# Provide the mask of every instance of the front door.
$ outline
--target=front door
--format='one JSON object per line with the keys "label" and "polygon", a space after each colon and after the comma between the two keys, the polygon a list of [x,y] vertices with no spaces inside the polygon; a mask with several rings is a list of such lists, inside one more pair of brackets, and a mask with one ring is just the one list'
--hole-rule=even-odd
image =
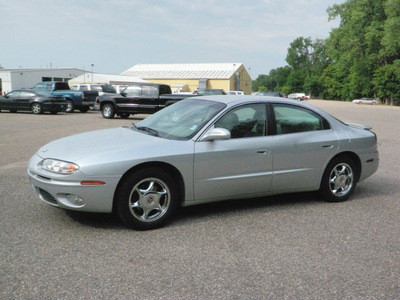
{"label": "front door", "polygon": [[266,107],[264,104],[249,104],[234,109],[228,112],[214,124],[214,127],[221,127],[231,131],[231,139],[226,140],[195,142],[194,174],[194,188],[196,200],[211,200],[237,198],[262,195],[266,194],[269,190],[272,179],[272,154],[270,149],[271,137],[267,136]]}

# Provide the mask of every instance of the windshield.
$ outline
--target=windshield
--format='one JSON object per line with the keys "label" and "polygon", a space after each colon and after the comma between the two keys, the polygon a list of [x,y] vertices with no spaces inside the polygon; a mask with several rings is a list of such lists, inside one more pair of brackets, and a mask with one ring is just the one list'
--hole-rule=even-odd
{"label": "windshield", "polygon": [[225,104],[208,100],[196,99],[186,99],[178,102],[165,108],[162,110],[138,123],[132,128],[151,134],[164,138],[178,140],[187,140],[191,138],[207,123],[219,112],[225,107]]}

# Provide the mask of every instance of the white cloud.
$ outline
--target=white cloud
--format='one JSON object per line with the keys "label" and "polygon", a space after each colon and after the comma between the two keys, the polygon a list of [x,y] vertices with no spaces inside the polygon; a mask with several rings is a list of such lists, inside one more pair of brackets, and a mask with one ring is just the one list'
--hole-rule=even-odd
{"label": "white cloud", "polygon": [[40,67],[52,60],[54,66],[71,66],[80,68],[94,63],[98,72],[119,73],[137,63],[242,62],[252,67],[253,77],[270,69],[285,65],[286,51],[291,41],[300,36],[319,38],[327,37],[331,27],[336,27],[338,23],[328,23],[327,8],[335,3],[345,1],[325,0],[251,0],[247,1],[231,0],[161,0],[157,1],[135,0],[62,1],[40,0],[31,2],[22,0],[0,0],[0,8],[2,15],[0,22],[0,34],[6,46],[0,48],[0,64],[4,67]]}

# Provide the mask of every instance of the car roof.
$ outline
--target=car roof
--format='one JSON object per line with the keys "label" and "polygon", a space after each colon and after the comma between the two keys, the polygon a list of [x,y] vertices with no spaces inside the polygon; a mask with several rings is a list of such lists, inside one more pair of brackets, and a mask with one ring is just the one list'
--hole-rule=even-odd
{"label": "car roof", "polygon": [[257,102],[263,102],[270,103],[268,102],[279,103],[288,103],[297,104],[295,105],[303,104],[298,101],[285,98],[269,96],[264,96],[244,95],[212,95],[208,96],[199,96],[195,98],[201,99],[219,102],[229,105],[233,105],[238,103]]}
{"label": "car roof", "polygon": [[13,92],[17,92],[15,91],[19,92],[23,91],[24,92],[31,92],[36,93],[37,91],[38,90],[30,89],[18,89],[16,90],[11,91]]}
{"label": "car roof", "polygon": [[239,104],[252,103],[268,103],[289,104],[294,105],[294,106],[306,108],[325,116],[330,115],[322,110],[310,104],[296,100],[289,99],[287,98],[268,96],[241,95],[212,95],[208,96],[199,96],[188,98],[189,99],[193,99],[206,100],[218,102],[223,103],[230,107],[235,106]]}

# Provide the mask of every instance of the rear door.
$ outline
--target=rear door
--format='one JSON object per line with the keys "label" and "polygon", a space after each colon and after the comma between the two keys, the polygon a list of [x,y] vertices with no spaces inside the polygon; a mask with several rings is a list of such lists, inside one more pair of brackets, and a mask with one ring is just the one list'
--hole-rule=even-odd
{"label": "rear door", "polygon": [[274,156],[273,160],[274,170],[274,176],[271,188],[271,191],[285,191],[307,189],[314,188],[319,186],[324,167],[328,161],[336,151],[339,145],[337,136],[325,119],[316,113],[310,110],[296,106],[287,104],[272,104],[276,122],[276,134],[273,138],[273,148]]}
{"label": "rear door", "polygon": [[158,86],[150,86],[144,85],[142,88],[142,95],[140,99],[139,108],[143,113],[153,113],[158,110],[160,104],[159,101],[159,91]]}

